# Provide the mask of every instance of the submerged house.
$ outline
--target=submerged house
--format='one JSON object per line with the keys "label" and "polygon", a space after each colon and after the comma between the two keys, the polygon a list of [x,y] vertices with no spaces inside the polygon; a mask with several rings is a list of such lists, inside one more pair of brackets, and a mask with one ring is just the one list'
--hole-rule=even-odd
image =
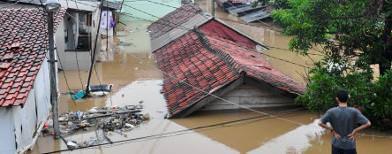
{"label": "submerged house", "polygon": [[63,19],[63,23],[59,25],[59,29],[63,30],[56,32],[56,42],[58,42],[57,49],[58,49],[59,59],[61,62],[64,70],[74,70],[78,69],[87,70],[91,63],[92,51],[93,47],[99,20],[99,2],[95,1],[69,1],[68,3],[65,1],[61,1],[63,7],[67,8],[66,13]]}
{"label": "submerged house", "polygon": [[[67,9],[63,19],[63,23],[59,25],[59,29],[64,29],[56,33],[56,41],[58,44],[57,48],[60,59],[64,70],[77,70],[75,69],[87,70],[90,66],[96,38],[99,25],[101,22],[96,49],[96,55],[108,55],[106,54],[100,54],[101,47],[106,45],[107,36],[111,36],[111,39],[115,32],[115,24],[118,17],[116,11],[121,6],[116,2],[100,1],[96,0],[86,1],[70,1],[60,0],[62,6]],[[113,44],[113,38],[109,43]],[[101,3],[104,5],[100,8]],[[101,58],[100,56],[95,59]]]}
{"label": "submerged house", "polygon": [[[49,115],[51,107],[50,100],[50,93],[49,72],[47,58],[48,45],[47,14],[43,7],[19,4],[10,6],[9,3],[0,4],[0,23],[0,61],[0,146],[1,144],[0,153],[22,153],[33,146],[43,126]],[[63,18],[65,10],[61,9],[54,15],[54,25],[59,25]]]}
{"label": "submerged house", "polygon": [[[294,105],[294,98],[299,94],[303,93],[304,89],[304,85],[300,84],[272,67],[262,55],[262,51],[267,49],[263,45],[217,19],[211,17],[196,6],[190,4],[186,4],[151,24],[148,28],[150,32],[151,40],[151,47],[159,68],[163,73],[163,87],[162,92],[166,100],[168,109],[171,117],[185,117],[200,109],[210,110],[233,109],[239,109],[239,105],[255,108]],[[216,96],[223,98],[224,100],[218,99]]]}

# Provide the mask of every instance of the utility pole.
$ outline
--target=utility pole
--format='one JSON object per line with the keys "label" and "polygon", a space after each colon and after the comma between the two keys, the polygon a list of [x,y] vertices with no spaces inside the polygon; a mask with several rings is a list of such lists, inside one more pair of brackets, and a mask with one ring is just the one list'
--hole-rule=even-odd
{"label": "utility pole", "polygon": [[214,18],[215,16],[215,0],[211,0],[211,6],[212,8],[211,13]]}
{"label": "utility pole", "polygon": [[50,82],[50,95],[51,93],[50,99],[52,106],[52,116],[54,132],[54,137],[57,138],[60,136],[59,124],[58,119],[58,96],[57,85],[56,64],[57,60],[55,59],[54,42],[54,34],[53,17],[53,13],[58,10],[58,8],[62,5],[55,0],[48,0],[46,4],[46,8],[48,16],[47,17],[48,21],[48,26],[49,54],[49,58],[48,63],[49,61]]}
{"label": "utility pole", "polygon": [[87,80],[86,90],[85,90],[87,95],[89,95],[90,91],[90,88],[89,90],[92,74],[92,73],[94,66],[95,61],[96,51],[98,41],[98,37],[100,36],[99,32],[100,34],[101,22],[102,12],[103,4],[103,0],[100,4],[99,9],[99,19],[98,23],[97,32],[95,38],[95,39],[92,55],[91,64],[89,69],[88,80],[87,78],[88,82]]}

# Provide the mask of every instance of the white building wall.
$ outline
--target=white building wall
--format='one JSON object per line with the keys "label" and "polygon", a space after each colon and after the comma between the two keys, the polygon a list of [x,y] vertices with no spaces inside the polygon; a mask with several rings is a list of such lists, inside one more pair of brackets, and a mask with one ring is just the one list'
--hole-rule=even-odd
{"label": "white building wall", "polygon": [[77,64],[76,57],[77,57],[80,69],[84,70],[88,70],[88,69],[90,65],[91,61],[90,51],[77,52],[69,51],[65,51],[65,41],[64,22],[63,24],[59,24],[58,30],[56,31],[55,36],[56,47],[62,66],[59,63],[59,68],[66,70],[77,70]]}
{"label": "white building wall", "polygon": [[[68,8],[71,8],[75,10],[79,10],[92,12],[92,17],[91,40],[91,51],[81,51],[77,52],[71,51],[65,51],[65,35],[64,28],[66,20],[64,19],[62,23],[59,25],[58,29],[55,34],[55,38],[56,46],[63,67],[59,66],[59,68],[66,70],[77,70],[79,65],[79,69],[84,70],[88,70],[91,64],[91,55],[94,48],[95,39],[99,21],[99,12],[100,14],[99,6],[99,2],[87,1],[83,1],[82,3],[78,3],[78,7],[75,6],[75,3],[68,3]],[[97,42],[98,44],[96,53],[98,54],[100,50],[100,36]],[[62,7],[67,7],[66,3],[62,3]],[[68,13],[71,10],[67,10]],[[78,64],[77,62],[78,59]]]}
{"label": "white building wall", "polygon": [[37,124],[44,123],[47,119],[51,109],[50,96],[50,86],[49,65],[47,61],[48,60],[45,60],[41,67],[40,72],[37,76],[37,81],[36,79],[34,85],[35,93],[35,97],[38,114],[38,120]]}
{"label": "white building wall", "polygon": [[15,136],[14,130],[12,109],[10,108],[0,108],[0,148],[0,154],[9,154],[16,153]]}
{"label": "white building wall", "polygon": [[33,134],[36,130],[37,129],[35,125],[37,120],[35,109],[35,100],[34,89],[30,91],[30,92],[26,102],[23,107],[21,106],[16,106],[11,109],[13,109],[14,119],[15,136],[17,147],[17,151],[24,151],[25,147],[29,146],[32,142],[34,137]]}
{"label": "white building wall", "polygon": [[47,59],[45,59],[43,63],[35,80],[33,88],[29,93],[26,103],[22,106],[16,106],[9,108],[0,108],[0,154],[20,153],[25,151],[32,146],[35,142],[44,123],[48,118],[51,106],[50,103],[50,94],[49,73]]}

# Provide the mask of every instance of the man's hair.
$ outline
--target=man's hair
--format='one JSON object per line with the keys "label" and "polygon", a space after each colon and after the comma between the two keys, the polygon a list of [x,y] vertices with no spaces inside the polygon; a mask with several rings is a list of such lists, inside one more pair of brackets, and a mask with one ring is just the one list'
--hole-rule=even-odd
{"label": "man's hair", "polygon": [[349,97],[348,92],[345,90],[339,90],[336,97],[337,97],[340,102],[347,102],[347,101]]}

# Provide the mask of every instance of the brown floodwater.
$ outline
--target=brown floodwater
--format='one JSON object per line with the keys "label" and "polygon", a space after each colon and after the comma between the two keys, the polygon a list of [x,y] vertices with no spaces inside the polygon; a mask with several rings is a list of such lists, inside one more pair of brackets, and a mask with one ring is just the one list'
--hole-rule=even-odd
{"label": "brown floodwater", "polygon": [[[306,110],[295,108],[281,109],[265,109],[260,111],[279,116],[279,118],[266,116],[252,118],[261,114],[244,110],[230,111],[199,111],[187,118],[179,119],[165,119],[167,112],[165,101],[161,92],[162,76],[157,67],[151,54],[148,34],[145,27],[151,23],[145,21],[131,20],[122,18],[124,25],[119,26],[118,35],[114,40],[115,47],[112,53],[102,55],[112,56],[111,60],[103,61],[96,64],[96,73],[93,73],[92,84],[106,83],[113,84],[113,92],[106,97],[90,98],[73,102],[67,94],[68,88],[74,90],[81,89],[86,83],[88,71],[70,71],[60,72],[59,77],[60,89],[62,93],[60,97],[60,112],[77,111],[85,111],[96,106],[120,106],[130,104],[138,104],[139,101],[143,101],[144,108],[143,112],[148,113],[152,118],[129,132],[122,134],[112,132],[108,136],[113,141],[132,140],[127,142],[106,145],[79,150],[63,152],[67,153],[133,153],[139,154],[152,153],[188,154],[247,153],[277,154],[288,153],[293,154],[300,153],[319,154],[330,153],[330,134],[324,132],[317,124],[318,114],[310,113]],[[218,9],[217,17],[269,46],[278,47],[267,50],[266,54],[307,66],[311,66],[314,60],[319,60],[321,56],[313,55],[309,57],[276,48],[287,49],[287,44],[290,38],[281,34],[278,28],[274,27],[272,23],[264,23],[244,24],[235,17],[227,14]],[[367,136],[359,136],[358,143],[358,153],[389,153],[392,142],[392,137],[382,137],[382,135],[392,135],[368,129],[365,133],[378,135],[377,137]],[[276,68],[300,82],[305,82],[304,75],[308,70],[301,66],[295,65],[273,58],[266,56],[267,60]],[[39,138],[36,145],[31,153],[43,153],[67,148],[63,142],[48,136]],[[66,137],[67,140],[88,141],[95,137],[95,131],[87,131]],[[204,0],[196,1],[204,10],[209,11],[210,3]],[[163,133],[167,134],[138,139],[134,138]],[[319,53],[313,49],[311,53]],[[65,79],[69,82],[67,86]]]}

